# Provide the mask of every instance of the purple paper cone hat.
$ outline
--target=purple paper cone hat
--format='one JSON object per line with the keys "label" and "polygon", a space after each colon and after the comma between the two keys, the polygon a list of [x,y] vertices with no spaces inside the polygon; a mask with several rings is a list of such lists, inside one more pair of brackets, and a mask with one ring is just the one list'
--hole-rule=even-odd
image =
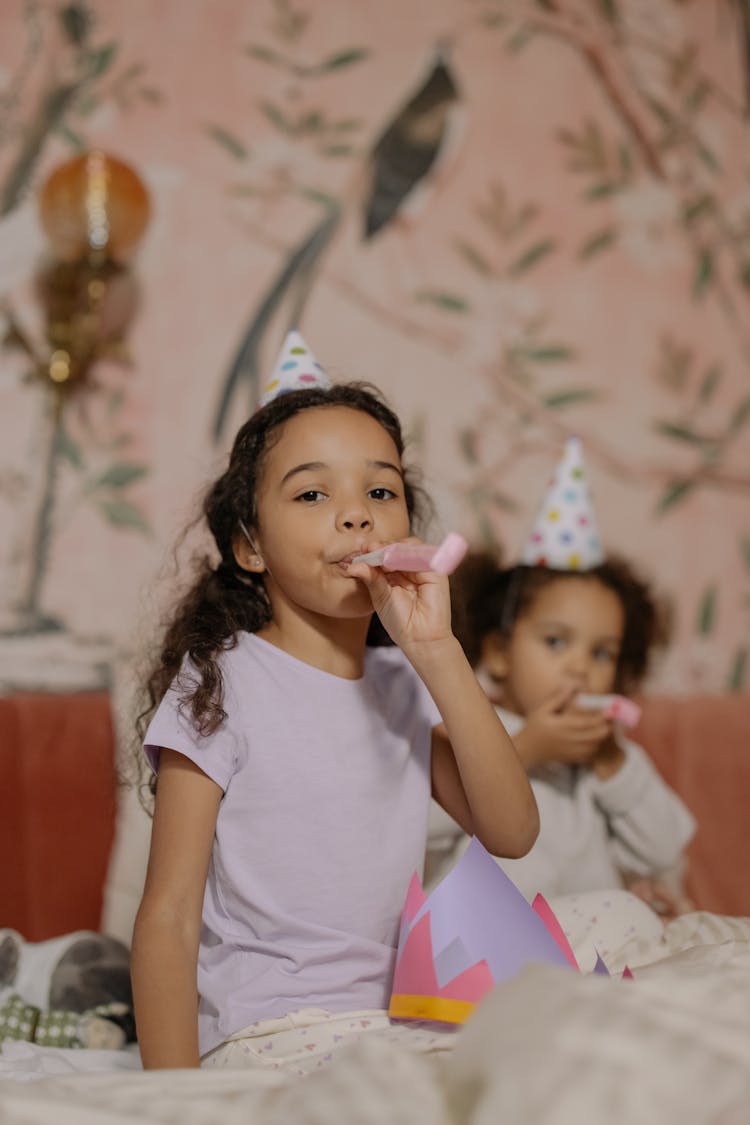
{"label": "purple paper cone hat", "polygon": [[527,963],[538,962],[579,968],[560,926],[545,900],[531,906],[475,836],[458,862],[428,897],[415,873],[403,910],[389,1010],[392,1018],[436,1020],[449,1023],[462,1023],[470,1016],[479,1000],[496,984],[509,978]]}
{"label": "purple paper cone hat", "polygon": [[604,557],[583,459],[581,441],[574,437],[567,440],[563,454],[523,550],[520,562],[525,565],[544,566],[558,570],[589,570],[603,562]]}
{"label": "purple paper cone hat", "polygon": [[314,387],[329,388],[332,384],[330,378],[318,362],[300,333],[293,330],[288,333],[281,350],[274,369],[262,393],[259,406],[263,407],[279,395],[287,392]]}

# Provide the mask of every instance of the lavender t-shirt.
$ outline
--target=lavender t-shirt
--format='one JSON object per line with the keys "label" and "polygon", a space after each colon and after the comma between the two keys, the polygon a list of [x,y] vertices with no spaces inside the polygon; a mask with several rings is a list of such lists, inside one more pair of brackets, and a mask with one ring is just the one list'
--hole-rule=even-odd
{"label": "lavender t-shirt", "polygon": [[144,748],[151,764],[157,770],[160,746],[180,751],[223,789],[204,899],[198,966],[200,1051],[202,1055],[248,1024],[309,1006],[338,1011],[387,1007],[401,912],[411,875],[423,867],[430,793],[430,738],[441,717],[420,679],[398,648],[367,649],[363,678],[349,681],[312,667],[254,635],[241,632],[236,647],[221,655],[227,717],[214,735],[203,739],[196,731],[173,686],[162,701],[147,731]]}

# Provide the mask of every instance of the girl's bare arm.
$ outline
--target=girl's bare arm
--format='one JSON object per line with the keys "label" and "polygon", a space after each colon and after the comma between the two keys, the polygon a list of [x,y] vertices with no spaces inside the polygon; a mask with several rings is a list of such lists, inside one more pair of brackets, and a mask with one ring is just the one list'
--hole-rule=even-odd
{"label": "girl's bare arm", "polygon": [[450,594],[447,579],[430,571],[416,574],[386,573],[374,567],[353,563],[348,573],[367,584],[375,612],[395,643],[399,645],[428,689],[441,714],[445,730],[438,726],[433,733],[432,789],[437,802],[470,834],[475,834],[492,854],[513,858],[527,854],[539,832],[539,819],[535,798],[523,766],[515,748],[469,664],[451,628]]}
{"label": "girl's bare arm", "polygon": [[144,892],[134,928],[131,965],[137,1032],[144,1069],[199,1067],[197,1016],[197,960],[203,898],[222,790],[185,756],[164,748],[161,758],[149,861]]}
{"label": "girl's bare arm", "polygon": [[539,829],[538,809],[527,775],[514,746],[469,664],[457,640],[452,638],[446,643],[409,655],[441,712],[444,724],[433,731],[432,786],[436,801],[470,834],[475,834],[492,854],[512,858],[524,856],[535,842]]}

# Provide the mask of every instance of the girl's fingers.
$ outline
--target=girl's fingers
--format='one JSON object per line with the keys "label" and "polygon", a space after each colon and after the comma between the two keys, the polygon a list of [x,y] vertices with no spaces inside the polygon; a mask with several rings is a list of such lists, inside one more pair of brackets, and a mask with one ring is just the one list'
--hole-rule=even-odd
{"label": "girl's fingers", "polygon": [[605,719],[599,716],[581,715],[571,712],[567,712],[561,718],[560,729],[572,738],[588,741],[594,741],[603,739],[609,736],[613,729],[611,721]]}
{"label": "girl's fingers", "polygon": [[571,724],[581,728],[599,726],[603,725],[609,727],[612,725],[612,720],[597,712],[583,711],[571,709],[566,713],[566,717]]}
{"label": "girl's fingers", "polygon": [[380,568],[358,563],[350,566],[347,571],[352,577],[360,580],[367,587],[374,610],[395,642],[420,639],[419,634],[434,634],[438,628],[441,633],[450,632],[450,605],[447,593],[447,577],[430,572],[385,572]]}
{"label": "girl's fingers", "polygon": [[347,575],[358,579],[369,585],[372,574],[379,568],[372,567],[365,563],[350,563],[346,570]]}
{"label": "girl's fingers", "polygon": [[391,572],[384,572],[386,578],[390,585],[405,588],[417,589],[419,582],[415,580],[417,576],[414,572],[410,572],[390,571]]}
{"label": "girl's fingers", "polygon": [[573,737],[580,740],[590,742],[595,742],[603,740],[609,737],[612,732],[612,727],[605,723],[605,724],[588,725],[580,727],[570,727]]}
{"label": "girl's fingers", "polygon": [[[376,610],[383,605],[388,598],[391,590],[397,588],[409,591],[417,591],[420,585],[419,576],[411,572],[385,571],[378,567],[372,567],[367,564],[352,564],[348,569],[348,573],[353,577],[363,582],[368,588]],[[438,576],[430,575],[432,579]]]}
{"label": "girl's fingers", "polygon": [[576,692],[576,688],[560,688],[550,695],[540,706],[539,711],[548,714],[559,714],[565,711],[571,702]]}
{"label": "girl's fingers", "polygon": [[386,570],[379,566],[371,566],[365,563],[351,563],[347,569],[347,574],[364,582],[368,585],[379,577],[385,579],[389,584],[405,586],[414,586],[439,584],[445,580],[445,576],[431,571]]}
{"label": "girl's fingers", "polygon": [[359,580],[367,587],[375,608],[387,598],[390,587],[389,579],[379,567],[370,566],[365,563],[350,564],[347,570],[347,575]]}

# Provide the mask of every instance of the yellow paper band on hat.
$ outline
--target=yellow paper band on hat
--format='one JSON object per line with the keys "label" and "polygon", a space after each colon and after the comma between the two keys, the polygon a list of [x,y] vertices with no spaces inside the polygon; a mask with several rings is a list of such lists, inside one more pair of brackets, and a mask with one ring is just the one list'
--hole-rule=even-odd
{"label": "yellow paper band on hat", "polygon": [[464,1023],[473,1012],[476,1006],[473,1002],[430,996],[400,994],[392,994],[388,1012],[391,1018],[400,1018],[421,1019],[458,1024]]}

